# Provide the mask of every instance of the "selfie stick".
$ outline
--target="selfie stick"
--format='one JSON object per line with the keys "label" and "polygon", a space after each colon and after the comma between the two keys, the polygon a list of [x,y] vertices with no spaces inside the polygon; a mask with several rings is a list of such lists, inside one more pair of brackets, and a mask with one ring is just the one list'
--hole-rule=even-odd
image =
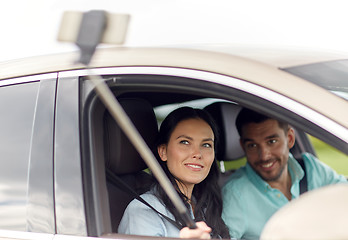
{"label": "selfie stick", "polygon": [[151,151],[115,97],[103,79],[99,76],[93,73],[89,66],[92,57],[98,44],[102,42],[103,34],[105,37],[105,31],[108,20],[108,14],[103,11],[91,11],[83,14],[79,28],[79,32],[76,40],[76,44],[80,49],[80,58],[78,62],[84,64],[90,72],[89,79],[94,83],[97,93],[111,114],[137,150],[153,173],[164,190],[178,211],[188,227],[193,229],[197,227],[191,216],[190,216],[186,207],[156,159]]}

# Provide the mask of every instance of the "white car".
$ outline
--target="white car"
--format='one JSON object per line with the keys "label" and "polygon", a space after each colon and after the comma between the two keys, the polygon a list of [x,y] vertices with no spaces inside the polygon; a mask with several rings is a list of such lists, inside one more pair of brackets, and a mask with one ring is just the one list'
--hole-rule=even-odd
{"label": "white car", "polygon": [[[85,66],[74,63],[79,53],[51,55],[18,60],[0,64],[0,166],[0,237],[15,239],[39,239],[43,240],[80,238],[89,237],[124,239],[148,239],[141,236],[125,236],[117,233],[117,226],[125,208],[133,197],[123,191],[110,178],[110,172],[121,177],[137,191],[146,185],[136,179],[147,167],[111,117],[95,92],[95,87],[87,77],[92,72],[102,77],[148,144],[153,144],[158,125],[168,112],[182,105],[204,108],[212,103],[217,109],[214,114],[225,134],[218,157],[223,172],[224,164],[244,157],[239,147],[238,136],[234,129],[234,115],[229,113],[232,108],[247,107],[289,122],[297,131],[297,142],[292,150],[295,155],[305,151],[318,154],[312,143],[312,136],[338,149],[342,158],[333,164],[341,166],[348,172],[348,56],[316,52],[296,51],[289,49],[261,49],[231,45],[207,46],[202,45],[182,48],[128,48],[123,47],[98,49],[90,65],[91,70],[86,70]],[[155,121],[151,116],[154,112],[156,116]]]}

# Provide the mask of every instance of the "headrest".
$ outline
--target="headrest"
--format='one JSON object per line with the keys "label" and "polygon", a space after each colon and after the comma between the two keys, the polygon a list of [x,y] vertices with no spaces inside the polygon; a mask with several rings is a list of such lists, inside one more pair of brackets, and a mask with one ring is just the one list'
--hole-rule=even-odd
{"label": "headrest", "polygon": [[226,102],[215,102],[205,107],[205,110],[209,112],[215,121],[218,126],[220,137],[219,142],[217,148],[217,160],[222,161],[229,161],[236,160],[245,156],[244,152],[240,145],[239,140],[239,135],[235,125],[235,121],[238,114],[242,107],[238,105],[232,103]]}
{"label": "headrest", "polygon": [[[110,169],[114,174],[127,174],[134,173],[147,168],[146,164],[137,152],[132,143],[128,139],[128,138],[119,127],[109,112],[106,110],[104,117],[104,135],[105,157],[106,168]],[[154,149],[158,131],[158,127],[156,117],[153,108],[150,103],[142,99],[137,99],[134,98],[130,99],[120,99],[119,102],[143,138],[152,151]]]}

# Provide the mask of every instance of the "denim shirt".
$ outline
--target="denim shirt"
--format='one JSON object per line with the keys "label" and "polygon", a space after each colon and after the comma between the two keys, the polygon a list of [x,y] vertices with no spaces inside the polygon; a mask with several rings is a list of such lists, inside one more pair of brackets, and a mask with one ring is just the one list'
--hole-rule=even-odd
{"label": "denim shirt", "polygon": [[[247,162],[246,166],[239,169],[232,175],[223,188],[223,212],[222,217],[230,231],[231,237],[250,239],[259,239],[262,230],[267,221],[276,211],[289,202],[282,192],[273,188],[258,175]],[[330,184],[347,181],[345,177],[338,174],[329,167],[309,153],[306,153],[302,155],[306,169],[308,185],[308,190],[312,190]],[[292,199],[299,197],[300,193],[299,181],[304,177],[304,171],[290,153],[289,155],[288,168],[292,181],[291,190]]]}
{"label": "denim shirt", "polygon": [[[170,237],[179,237],[180,230],[170,222],[161,216],[153,210],[147,206],[136,199],[130,202],[125,211],[118,228],[118,233],[126,234],[139,235],[151,236]],[[166,216],[175,221],[174,216],[170,212],[163,204],[154,194],[153,189],[141,195],[141,197],[159,212]],[[193,220],[194,218],[192,208],[190,208],[189,212]]]}

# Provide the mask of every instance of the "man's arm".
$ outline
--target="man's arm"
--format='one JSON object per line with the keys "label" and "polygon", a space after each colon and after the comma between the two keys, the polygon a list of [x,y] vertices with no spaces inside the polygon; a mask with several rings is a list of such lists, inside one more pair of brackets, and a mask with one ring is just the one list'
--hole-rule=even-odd
{"label": "man's arm", "polygon": [[304,153],[303,156],[305,160],[306,169],[308,177],[308,189],[311,190],[324,186],[337,183],[343,182],[347,182],[347,180],[344,176],[339,174],[326,164],[317,159],[316,157],[309,153]]}

